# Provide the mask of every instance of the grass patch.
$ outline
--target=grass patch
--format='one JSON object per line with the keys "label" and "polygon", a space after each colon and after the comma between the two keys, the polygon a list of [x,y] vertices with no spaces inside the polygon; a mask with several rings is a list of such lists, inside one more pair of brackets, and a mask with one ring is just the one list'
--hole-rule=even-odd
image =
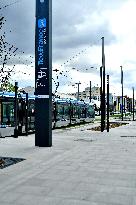
{"label": "grass patch", "polygon": [[94,121],[90,122],[87,122],[83,121],[75,124],[69,124],[65,126],[57,127],[51,129],[53,130],[60,129],[73,128],[79,127],[83,125],[89,124],[92,123],[90,124],[94,123]]}
{"label": "grass patch", "polygon": [[[128,124],[130,123],[125,123],[115,122],[111,122],[109,125],[109,129],[118,127],[124,125]],[[101,131],[101,126],[96,126],[98,127],[88,128],[87,130],[97,131]],[[107,128],[106,126],[105,131]]]}

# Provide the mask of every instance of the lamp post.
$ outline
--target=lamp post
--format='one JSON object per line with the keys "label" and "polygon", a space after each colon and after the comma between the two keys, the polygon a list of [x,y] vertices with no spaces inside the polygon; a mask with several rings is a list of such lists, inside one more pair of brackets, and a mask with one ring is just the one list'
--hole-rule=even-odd
{"label": "lamp post", "polygon": [[122,122],[123,120],[123,71],[122,66],[120,66],[121,70],[121,78],[122,92],[122,101],[121,110]]}

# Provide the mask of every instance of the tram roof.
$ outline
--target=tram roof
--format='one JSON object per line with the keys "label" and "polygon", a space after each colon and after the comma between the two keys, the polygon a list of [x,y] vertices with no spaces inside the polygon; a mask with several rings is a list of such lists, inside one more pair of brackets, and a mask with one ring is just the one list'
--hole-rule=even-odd
{"label": "tram roof", "polygon": [[[85,104],[94,105],[95,102],[94,101],[90,102],[83,101],[75,99],[65,98],[55,98],[55,102],[62,103],[69,103],[69,102],[82,105]],[[6,92],[8,91],[2,92],[1,90],[0,95],[0,97],[7,97],[14,98],[15,96],[15,92]],[[26,98],[26,94],[20,93],[18,93],[18,99],[20,94],[20,97],[24,99]],[[36,96],[34,95],[29,95],[28,93],[28,99],[30,99],[35,100]]]}
{"label": "tram roof", "polygon": [[[15,97],[15,93],[13,92],[9,92],[5,91],[7,92],[0,92],[0,97],[7,97],[14,98]],[[26,94],[20,93],[17,94],[21,96],[21,98],[26,98]],[[35,96],[34,95],[30,96],[28,94],[28,98],[31,99],[35,99]],[[19,96],[18,97],[19,99]]]}

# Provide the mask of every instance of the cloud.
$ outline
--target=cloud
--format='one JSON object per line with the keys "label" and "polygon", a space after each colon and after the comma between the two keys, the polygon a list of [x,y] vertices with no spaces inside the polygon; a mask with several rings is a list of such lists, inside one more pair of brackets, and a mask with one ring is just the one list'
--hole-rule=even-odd
{"label": "cloud", "polygon": [[[88,69],[93,66],[99,68],[101,65],[101,37],[105,36],[106,72],[111,74],[110,78],[116,85],[120,80],[120,65],[124,66],[124,78],[128,78],[129,81],[126,81],[129,87],[135,82],[134,75],[135,74],[134,69],[136,64],[135,60],[136,46],[136,39],[135,34],[136,30],[135,15],[136,4],[135,0],[97,0],[93,1],[87,0],[52,0],[53,7],[52,10],[53,19],[52,23],[53,29],[53,33],[52,37],[53,43],[53,63],[54,67],[60,68],[64,71],[70,71],[67,78],[60,76],[60,83],[63,89],[64,83],[68,84],[72,76],[72,82],[77,81],[77,75],[79,80],[89,82],[89,79],[99,84],[99,72]],[[23,0],[16,4],[1,10],[1,13],[7,20],[1,31],[6,33],[6,40],[11,44],[18,48],[17,55],[12,57],[12,58],[8,63],[9,65],[16,64],[22,69],[22,65],[31,65],[31,58],[28,56],[34,56],[35,34],[35,0]],[[78,74],[73,72],[72,67],[76,67],[79,71]],[[8,3],[8,0],[3,0],[1,5]],[[25,81],[25,78],[19,82]],[[30,66],[26,66],[29,70]],[[86,52],[81,51],[86,49]]]}
{"label": "cloud", "polygon": [[[104,35],[108,43],[114,39],[113,35],[108,28],[108,23],[106,19],[101,18],[98,12],[100,6],[98,7],[99,3],[101,6],[101,2],[97,1],[95,3],[91,1],[87,1],[77,0],[73,1],[59,0],[57,2],[53,0],[53,13],[52,11],[53,17],[53,55],[58,50],[61,52],[68,48],[69,54],[72,47],[74,49],[79,48],[82,46],[86,46],[92,43],[96,44],[95,43],[96,40]],[[3,14],[7,20],[4,29],[6,32],[7,39],[9,43],[13,44],[17,47],[25,52],[25,54],[34,54],[34,48],[35,40],[34,42],[35,30],[35,1],[31,0],[27,1],[25,0],[13,5],[3,10]],[[54,60],[58,57],[54,55]]]}
{"label": "cloud", "polygon": [[[3,14],[7,21],[3,29],[6,33],[7,41],[25,52],[25,54],[33,54],[34,52],[34,44],[35,18],[35,4],[33,0],[29,0],[29,4],[28,1],[24,0],[11,6],[6,8],[7,9],[2,10]],[[7,0],[5,3],[5,5],[7,1],[8,2]]]}
{"label": "cloud", "polygon": [[70,56],[72,55],[70,54],[75,52],[81,48],[86,47],[90,45],[101,45],[101,44],[100,40],[102,36],[106,37],[105,43],[108,44],[113,41],[115,40],[115,36],[110,32],[108,20],[102,16],[102,11],[100,14],[99,9],[101,2],[97,1],[93,2],[94,1],[84,1],[80,0],[70,1],[66,1],[58,0],[57,2],[53,1],[53,36],[53,60],[58,61],[56,60],[60,60],[61,56],[65,60],[66,56]]}

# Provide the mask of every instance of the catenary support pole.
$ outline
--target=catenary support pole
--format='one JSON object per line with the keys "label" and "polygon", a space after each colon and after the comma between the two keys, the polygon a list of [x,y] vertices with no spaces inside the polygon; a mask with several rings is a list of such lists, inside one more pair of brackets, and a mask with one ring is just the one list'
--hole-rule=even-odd
{"label": "catenary support pole", "polygon": [[109,132],[109,75],[107,75],[107,132]]}
{"label": "catenary support pole", "polygon": [[135,105],[134,94],[134,86],[133,89],[133,122],[134,120],[134,109]]}
{"label": "catenary support pole", "polygon": [[25,118],[26,118],[25,120],[26,124],[25,122],[25,127],[26,137],[28,134],[28,93],[26,93],[26,104],[25,109],[26,107],[25,112]]}
{"label": "catenary support pole", "polygon": [[101,103],[100,104],[101,118],[101,132],[105,131],[104,130],[104,123],[103,110],[103,91],[102,93],[103,87],[103,74],[102,76],[103,71],[103,67],[100,67],[100,78],[101,82],[100,93],[100,97]]}
{"label": "catenary support pole", "polygon": [[103,74],[103,88],[102,95],[103,95],[102,100],[103,114],[103,118],[104,120],[103,125],[105,130],[105,115],[106,117],[105,110],[105,61],[104,46],[104,37],[102,37],[102,60]]}

